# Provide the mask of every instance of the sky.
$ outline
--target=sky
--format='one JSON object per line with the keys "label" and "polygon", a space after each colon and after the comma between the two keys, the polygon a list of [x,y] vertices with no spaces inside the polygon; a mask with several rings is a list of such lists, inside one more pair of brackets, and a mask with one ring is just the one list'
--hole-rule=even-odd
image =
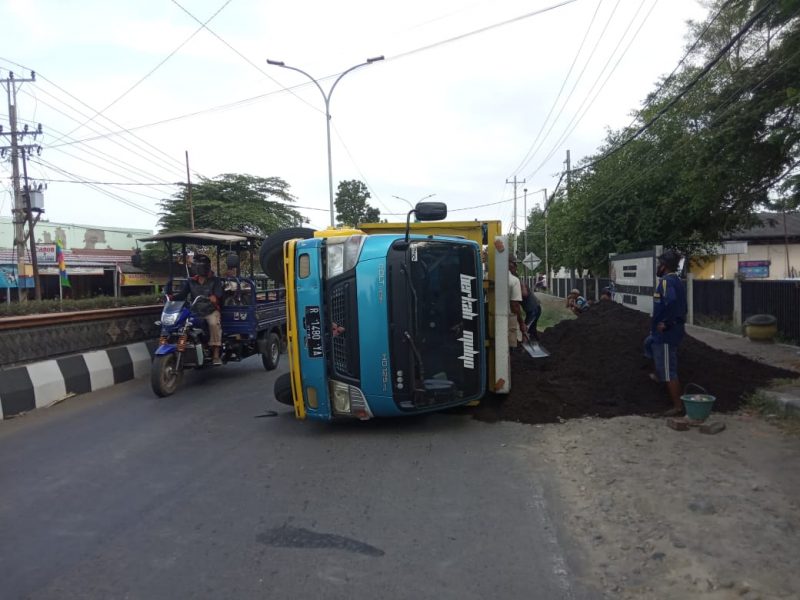
{"label": "sky", "polygon": [[[284,179],[312,227],[323,228],[330,224],[325,95],[330,98],[332,183],[355,179],[366,183],[383,219],[403,220],[409,207],[425,197],[448,204],[450,220],[497,219],[511,232],[517,195],[517,227],[524,227],[524,207],[540,206],[560,178],[568,149],[573,166],[598,150],[609,130],[627,126],[649,91],[678,64],[686,49],[687,20],[702,20],[707,12],[694,0],[411,0],[390,3],[361,0],[287,2],[268,0],[4,0],[0,5],[3,38],[0,44],[0,79],[28,77],[35,70],[36,81],[15,84],[19,125],[42,126],[43,134],[23,141],[41,145],[42,152],[28,160],[28,176],[45,185],[45,218],[55,222],[158,230],[159,200],[176,192],[175,182],[185,182],[187,151],[192,181],[229,172]],[[11,215],[11,166],[7,155],[0,163],[0,215]],[[6,86],[0,99],[0,125],[10,130]],[[305,75],[266,63],[269,58],[303,70],[318,81],[322,92]],[[330,89],[339,73],[379,55],[385,59],[350,71]]]}

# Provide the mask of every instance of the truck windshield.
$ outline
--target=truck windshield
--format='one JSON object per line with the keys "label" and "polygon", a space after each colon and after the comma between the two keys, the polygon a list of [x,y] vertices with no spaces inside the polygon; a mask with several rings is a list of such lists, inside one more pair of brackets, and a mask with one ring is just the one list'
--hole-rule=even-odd
{"label": "truck windshield", "polygon": [[480,297],[476,272],[477,257],[474,245],[453,241],[413,240],[408,248],[397,247],[390,250],[389,263],[391,274],[390,310],[393,330],[393,371],[409,374],[394,385],[395,397],[400,399],[404,397],[415,405],[453,402],[481,395],[481,317],[478,302]]}

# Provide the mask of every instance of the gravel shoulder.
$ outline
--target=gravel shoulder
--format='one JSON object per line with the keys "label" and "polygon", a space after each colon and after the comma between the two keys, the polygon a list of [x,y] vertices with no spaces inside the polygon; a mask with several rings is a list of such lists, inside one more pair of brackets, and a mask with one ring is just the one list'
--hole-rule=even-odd
{"label": "gravel shoulder", "polygon": [[[584,584],[602,598],[670,600],[784,599],[800,597],[800,468],[800,436],[791,434],[766,419],[742,411],[712,415],[711,420],[725,424],[725,430],[715,435],[702,434],[697,428],[679,432],[667,427],[665,419],[632,414],[613,418],[588,417],[562,420],[557,424],[536,425],[538,450],[552,469],[556,497],[564,532],[582,554]],[[687,333],[711,348],[737,354],[768,366],[800,371],[800,348],[778,344],[756,344],[743,337],[691,326]],[[547,298],[546,302],[555,310],[559,300]],[[629,377],[638,377],[640,373],[629,371]]]}
{"label": "gravel shoulder", "polygon": [[582,419],[543,427],[542,453],[555,468],[567,529],[586,553],[586,583],[610,598],[648,598],[659,599],[796,598],[800,590],[799,519],[800,485],[800,440],[757,418],[741,415],[714,417],[727,425],[725,432],[707,436],[694,429],[682,433],[666,428],[664,420],[633,416],[610,419]]}

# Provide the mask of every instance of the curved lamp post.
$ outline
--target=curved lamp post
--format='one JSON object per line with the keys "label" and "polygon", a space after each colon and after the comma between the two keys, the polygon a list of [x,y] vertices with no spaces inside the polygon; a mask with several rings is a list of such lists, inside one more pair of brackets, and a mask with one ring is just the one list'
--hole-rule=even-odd
{"label": "curved lamp post", "polygon": [[332,178],[332,167],[331,146],[330,123],[331,118],[330,111],[330,98],[338,82],[348,73],[356,69],[384,59],[383,55],[377,57],[369,58],[364,62],[356,65],[346,70],[339,75],[332,85],[327,94],[324,91],[316,79],[306,72],[298,68],[286,65],[285,62],[267,59],[268,64],[299,72],[307,77],[313,82],[324,98],[325,106],[328,162],[330,214],[331,227],[335,226],[334,200]]}
{"label": "curved lamp post", "polygon": [[[392,197],[403,201],[407,203],[412,210],[416,207],[413,206],[410,201],[402,197],[396,196],[397,195],[392,195]],[[431,193],[419,199],[417,202],[421,202],[436,195],[435,193]]]}

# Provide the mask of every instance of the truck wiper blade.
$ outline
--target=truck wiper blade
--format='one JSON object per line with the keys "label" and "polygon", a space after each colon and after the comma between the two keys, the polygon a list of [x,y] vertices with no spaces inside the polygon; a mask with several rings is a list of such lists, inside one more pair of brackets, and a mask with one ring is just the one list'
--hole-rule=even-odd
{"label": "truck wiper blade", "polygon": [[424,368],[422,358],[420,353],[415,343],[412,335],[408,331],[404,331],[403,334],[410,346],[412,350],[412,354],[415,360],[419,375],[419,380],[424,382]]}

